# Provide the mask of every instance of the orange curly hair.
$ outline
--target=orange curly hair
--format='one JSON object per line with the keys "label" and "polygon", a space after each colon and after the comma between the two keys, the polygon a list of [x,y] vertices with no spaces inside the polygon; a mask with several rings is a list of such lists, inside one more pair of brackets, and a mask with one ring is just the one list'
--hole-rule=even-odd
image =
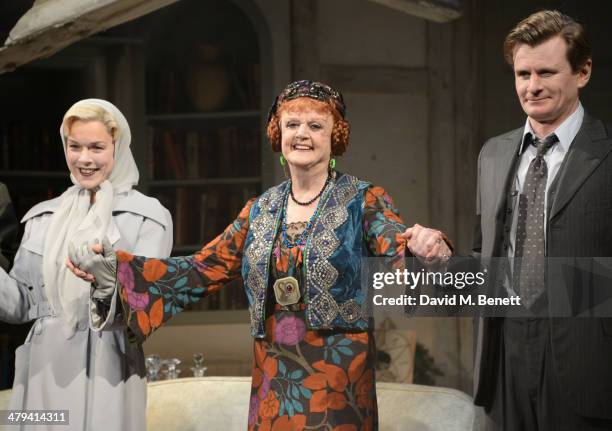
{"label": "orange curly hair", "polygon": [[289,100],[284,102],[278,107],[277,112],[271,115],[267,128],[267,136],[272,148],[273,152],[281,152],[281,146],[280,113],[287,111],[314,110],[319,113],[331,114],[333,118],[334,122],[331,139],[331,151],[333,156],[340,156],[346,151],[349,142],[350,126],[342,117],[332,104],[307,97],[300,97],[295,99]]}

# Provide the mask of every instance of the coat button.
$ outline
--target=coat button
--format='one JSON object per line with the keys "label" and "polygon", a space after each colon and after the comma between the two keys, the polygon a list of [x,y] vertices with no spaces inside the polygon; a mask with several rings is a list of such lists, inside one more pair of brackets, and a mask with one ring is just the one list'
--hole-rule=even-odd
{"label": "coat button", "polygon": [[33,286],[28,286],[28,288],[31,292],[34,288]]}

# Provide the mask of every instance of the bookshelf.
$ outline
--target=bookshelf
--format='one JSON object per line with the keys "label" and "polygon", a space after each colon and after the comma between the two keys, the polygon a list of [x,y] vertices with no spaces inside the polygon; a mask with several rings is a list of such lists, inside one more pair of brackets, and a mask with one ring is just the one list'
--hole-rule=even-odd
{"label": "bookshelf", "polygon": [[[261,65],[257,34],[248,16],[233,2],[214,0],[183,0],[148,16],[145,28],[152,29],[147,35],[145,54],[145,87],[146,183],[147,193],[158,198],[173,215],[174,227],[173,255],[191,255],[223,231],[234,219],[249,199],[262,192],[262,124],[265,119],[261,107]],[[237,281],[218,293],[192,306],[190,310],[242,310],[248,308],[241,281]],[[180,27],[173,25],[171,34],[167,30],[169,24],[182,22]]]}

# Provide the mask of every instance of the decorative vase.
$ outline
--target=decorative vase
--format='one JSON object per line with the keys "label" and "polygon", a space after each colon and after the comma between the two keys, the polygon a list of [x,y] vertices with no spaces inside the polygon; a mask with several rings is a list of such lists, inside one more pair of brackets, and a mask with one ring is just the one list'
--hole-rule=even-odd
{"label": "decorative vase", "polygon": [[229,96],[231,83],[227,67],[219,61],[221,50],[221,46],[210,44],[205,44],[198,47],[198,60],[190,69],[187,80],[187,91],[191,101],[196,110],[205,112],[215,110],[221,108],[225,103]]}

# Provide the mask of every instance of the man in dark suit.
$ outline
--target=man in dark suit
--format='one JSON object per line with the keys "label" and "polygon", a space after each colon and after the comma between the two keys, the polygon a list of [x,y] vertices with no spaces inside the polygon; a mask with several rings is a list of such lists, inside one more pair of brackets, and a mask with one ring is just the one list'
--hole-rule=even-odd
{"label": "man in dark suit", "polygon": [[[611,257],[612,250],[612,128],[587,114],[579,101],[579,92],[589,81],[592,65],[590,44],[581,25],[557,11],[540,11],[520,22],[507,36],[504,46],[505,60],[513,67],[518,98],[527,118],[524,126],[489,140],[481,150],[478,167],[477,219],[473,255],[478,258],[500,257],[512,264],[495,274],[494,282],[509,294],[519,294],[526,310],[550,310],[552,285],[564,284],[570,297],[579,295],[584,288],[584,278],[554,270],[550,258]],[[490,317],[477,319],[475,329],[474,397],[476,404],[484,406],[488,416],[487,429],[506,430],[612,430],[612,319],[559,317],[529,318]],[[423,258],[440,259],[447,253],[439,231],[416,225],[405,232],[410,252]],[[526,266],[522,263],[545,256],[549,264]]]}

